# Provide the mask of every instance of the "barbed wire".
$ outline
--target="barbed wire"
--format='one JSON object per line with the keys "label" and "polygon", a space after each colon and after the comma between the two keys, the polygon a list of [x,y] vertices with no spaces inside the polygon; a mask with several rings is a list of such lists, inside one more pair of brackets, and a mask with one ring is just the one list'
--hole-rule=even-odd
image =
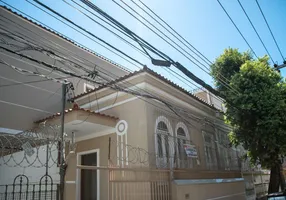
{"label": "barbed wire", "polygon": [[[127,167],[146,167],[150,168],[195,169],[218,170],[235,170],[250,171],[252,168],[248,160],[241,159],[241,156],[236,154],[232,147],[223,147],[225,151],[218,153],[217,147],[210,147],[207,151],[204,145],[202,152],[201,147],[188,140],[177,137],[169,136],[162,134],[157,134],[157,141],[154,149],[147,151],[146,149],[128,144],[119,140],[110,139],[110,166]],[[191,145],[197,150],[193,157],[188,156],[184,145]],[[202,166],[202,162],[205,162],[205,166]]]}
{"label": "barbed wire", "polygon": [[50,168],[58,164],[58,152],[59,148],[60,136],[60,130],[59,126],[42,125],[34,129],[22,132],[18,134],[14,134],[0,133],[0,166],[17,167],[22,167],[24,168],[29,167],[33,167],[37,168],[46,167]]}

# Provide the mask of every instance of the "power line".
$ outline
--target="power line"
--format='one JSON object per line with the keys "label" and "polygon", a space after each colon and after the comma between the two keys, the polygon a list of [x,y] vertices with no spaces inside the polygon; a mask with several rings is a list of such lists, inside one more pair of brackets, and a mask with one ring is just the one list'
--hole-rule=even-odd
{"label": "power line", "polygon": [[[75,45],[88,51],[97,56],[102,57],[105,59],[104,56],[94,52],[94,51],[82,44],[81,44],[65,35],[64,37],[62,36],[64,35],[60,33],[51,27],[45,24],[34,18],[30,15],[27,14],[5,2],[2,0],[0,0],[0,2],[1,2],[17,11],[30,19],[31,19],[38,23],[44,27],[46,27],[52,31],[53,32],[63,37],[75,44]],[[99,43],[93,39],[81,32],[76,29],[68,24],[65,23],[61,20],[47,12],[34,4],[33,5],[30,1],[29,3],[31,4],[44,12],[54,18],[68,26],[74,30],[88,38],[94,42],[98,44],[111,52],[125,60],[131,64],[137,67],[135,64],[128,60],[112,50],[105,46]],[[121,65],[111,60],[110,61],[111,63],[127,71],[129,71],[129,69],[127,69]]]}
{"label": "power line", "polygon": [[[190,82],[191,81],[187,79],[183,77],[183,78],[189,82],[195,86],[198,87],[195,85],[191,82]],[[27,43],[31,43],[31,41],[27,41],[23,38],[21,37],[22,40],[25,40]],[[5,30],[11,34],[11,35],[15,35],[14,33],[10,32],[7,30]],[[46,38],[45,38],[37,34],[35,34],[41,37],[46,40],[48,39]],[[176,78],[178,78],[183,82],[186,84],[188,83],[186,83],[178,77]],[[43,49],[42,47],[38,47],[37,49]],[[64,51],[69,51],[71,53],[68,49],[64,48],[66,50]],[[49,40],[50,43],[53,43],[53,41]],[[182,77],[180,74],[176,73],[178,75]],[[17,26],[22,26],[18,24],[17,24]],[[169,72],[165,69],[169,74],[171,72]],[[53,52],[49,51],[50,52],[54,54]],[[14,23],[16,22],[10,21]],[[25,29],[29,31],[31,30]],[[17,37],[19,37],[18,34]],[[27,35],[24,36],[27,37]],[[34,45],[36,45],[35,43]]]}
{"label": "power line", "polygon": [[[141,53],[142,55],[146,56],[144,52],[140,49],[122,37],[113,31],[102,24],[98,22],[80,10],[78,9],[74,6],[67,2],[68,1],[63,0],[63,2],[64,2],[68,5],[75,9],[82,14],[91,20],[95,23],[112,33],[117,37],[123,41],[134,49]],[[95,15],[91,12],[77,3],[75,2],[76,4],[90,13],[102,20],[106,23],[107,23],[114,28],[123,34],[129,37],[129,35],[128,35],[124,32],[116,27],[105,20],[101,18],[96,15]]]}
{"label": "power line", "polygon": [[132,36],[133,38],[136,37],[137,42],[139,41],[142,46],[155,54],[161,58],[172,63],[174,63],[174,61],[167,55],[153,46],[145,40],[140,37],[135,33],[122,24],[118,21],[112,17],[95,5],[89,1],[85,0],[79,0],[82,2],[98,13],[102,16],[110,21],[128,34]]}
{"label": "power line", "polygon": [[[177,46],[178,47],[176,47],[164,38],[151,28],[135,16],[121,5],[114,0],[112,1],[115,3],[124,10],[141,23],[158,36],[174,48],[190,61],[206,73],[210,75],[211,75],[209,72],[209,68],[205,65],[202,63],[192,55],[183,48],[168,36],[155,26],[151,23],[144,17],[122,0],[119,0],[122,2],[130,9],[139,16],[150,25],[158,31],[165,37],[168,39]],[[233,89],[233,88],[224,81],[219,78],[219,82],[220,82],[232,91],[238,92]],[[192,60],[191,58],[193,58],[197,63],[198,61],[199,65]],[[187,54],[191,57],[189,57],[185,54]],[[196,54],[193,50],[192,52]],[[204,67],[203,69],[200,65]],[[177,49],[180,48],[181,50]],[[185,53],[181,52],[184,51]],[[223,76],[222,76],[222,77],[226,78]]]}
{"label": "power line", "polygon": [[[25,58],[29,60],[37,63],[47,67],[66,74],[71,75],[78,78],[84,79],[88,81],[92,80],[91,79],[87,77],[81,75],[77,75],[63,68],[53,66],[43,61],[40,61],[36,59],[24,54],[18,53],[7,48],[3,47],[0,46],[0,49],[2,49],[8,52],[19,56],[20,57]],[[96,84],[102,84],[100,83],[96,82],[98,83]]]}
{"label": "power line", "polygon": [[[165,102],[163,101],[162,100],[155,97],[155,98],[151,96],[147,95],[142,95],[141,93],[135,92],[128,90],[123,89],[117,86],[115,87],[110,87],[114,89],[115,89],[129,93],[134,94],[132,95],[142,96],[147,98],[151,98],[156,99],[162,102]],[[41,61],[37,61],[37,63],[44,63]],[[73,74],[74,77],[78,77],[77,76]],[[94,80],[91,80],[89,81],[94,82]],[[21,55],[24,57],[25,57],[22,53]],[[18,53],[16,52],[15,52],[14,53]],[[27,56],[26,58],[28,59]],[[12,53],[14,52],[10,52]],[[35,61],[34,59],[33,61]],[[168,103],[167,105],[169,105]]]}
{"label": "power line", "polygon": [[[133,0],[131,0],[132,2],[144,12],[159,24],[167,31],[178,40],[185,46],[201,59],[205,61],[208,65],[213,64],[210,60],[209,60],[199,51],[184,38],[176,31],[167,23],[151,9],[145,4],[141,1],[139,0],[141,3],[142,4],[158,18],[171,29],[174,33],[173,33],[161,23],[144,9]],[[223,101],[214,95],[213,97],[219,100],[219,101]],[[191,45],[190,46],[195,49],[195,51],[191,49],[188,45]],[[142,18],[146,20],[144,17],[136,12]],[[180,38],[184,40],[184,41],[188,44],[187,46]],[[229,81],[223,75],[222,76],[225,80]],[[182,77],[182,78],[186,80],[186,79],[179,74],[176,75],[178,75]],[[237,91],[236,89],[231,87],[233,89]],[[198,54],[196,53],[197,51],[198,53]],[[188,80],[187,80],[188,82],[190,81]],[[185,81],[184,83],[186,84]],[[191,84],[193,84],[192,82]],[[198,55],[199,54],[201,55]],[[205,59],[207,60],[204,60]],[[212,97],[212,94],[211,95]]]}
{"label": "power line", "polygon": [[[41,10],[47,14],[58,20],[64,24],[68,26],[74,30],[88,38],[99,45],[113,53],[118,56],[130,63],[138,68],[141,68],[139,67],[130,61],[123,57],[119,54],[111,49],[98,42],[89,36],[76,29],[70,25],[66,23],[60,19],[56,17],[39,7],[31,2],[27,0],[27,2]],[[44,25],[47,27],[49,26]]]}
{"label": "power line", "polygon": [[[127,90],[123,88],[122,90],[122,88],[115,85],[114,86],[110,86],[110,84],[106,85],[110,87],[113,89],[125,92],[133,95],[138,96],[154,99],[159,101],[163,103],[172,110],[173,110],[173,106],[170,105],[170,104],[163,100],[157,97],[151,96],[153,95],[148,95],[140,93],[139,93],[136,91],[131,90],[129,89]],[[151,103],[145,100],[145,99],[141,99],[143,100],[149,103]],[[176,115],[180,116],[178,114],[176,111],[175,113],[177,113]],[[191,122],[187,121],[188,124],[191,124],[189,123]],[[41,63],[43,61],[37,61]],[[95,81],[91,80],[89,81],[93,82]]]}
{"label": "power line", "polygon": [[[65,50],[70,52],[71,53],[73,53],[69,51],[69,50],[64,48]],[[52,43],[54,42],[50,40],[49,40],[48,41]],[[48,40],[46,38],[43,39]],[[39,36],[38,33],[37,35]],[[63,47],[62,46],[62,48],[63,48]],[[71,54],[69,54],[69,55],[70,55]]]}
{"label": "power line", "polygon": [[228,13],[224,7],[219,0],[217,0],[217,1],[228,17],[237,30],[248,46],[251,50],[255,57],[258,59],[258,57],[255,52],[246,39],[238,27]]}
{"label": "power line", "polygon": [[[97,17],[102,20],[106,23],[107,23],[114,28],[116,28],[116,30],[118,30],[122,33],[123,33],[128,36],[127,34],[116,27],[105,20],[103,19],[91,12],[90,11],[79,4],[72,0],[73,2],[79,6],[87,11],[91,14]],[[89,16],[84,13],[81,14],[83,14],[89,18],[90,18]],[[137,48],[133,48],[138,51],[139,49]],[[184,81],[179,78],[180,80],[186,84]],[[144,55],[146,57],[147,57],[146,54],[141,54]],[[95,22],[98,24],[99,23],[93,20]],[[72,7],[76,9],[73,5]],[[166,70],[169,74],[171,72],[169,72]],[[66,2],[65,0],[62,1]],[[142,53],[142,51],[139,52]],[[101,25],[100,22],[99,24]],[[144,47],[143,49],[145,50]]]}
{"label": "power line", "polygon": [[[47,79],[43,80],[32,81],[24,82],[17,82],[12,84],[0,85],[0,88],[7,87],[22,85],[25,85],[33,83],[38,83],[50,81],[49,79]],[[64,79],[71,78],[74,76],[64,76],[66,77],[54,78],[57,79]]]}
{"label": "power line", "polygon": [[[158,18],[174,32],[189,45],[193,48],[194,48],[196,52],[198,52],[204,59],[210,63],[212,62],[207,58],[191,44],[183,37],[174,29],[164,20],[158,15],[149,7],[140,0],[139,0],[141,4],[142,4],[152,13]],[[166,30],[170,33],[172,34],[169,30],[165,28],[162,24],[155,19],[147,12],[135,2],[132,0],[131,1],[139,7],[147,14],[151,17],[158,23]],[[202,59],[199,55],[198,56]]]}
{"label": "power line", "polygon": [[[92,82],[93,82],[93,80],[89,80]],[[162,101],[161,99],[160,101]],[[115,87],[115,89],[116,89],[116,88]]]}
{"label": "power line", "polygon": [[[33,76],[36,76],[41,77],[54,82],[64,84],[68,84],[69,82],[64,80],[64,81],[56,79],[55,78],[44,75],[37,72],[33,72],[28,70],[16,67],[15,66],[8,63],[2,59],[0,57],[0,64],[3,64],[20,73],[21,74],[26,75],[24,74],[29,74]],[[1,46],[0,48],[2,48]]]}
{"label": "power line", "polygon": [[279,47],[277,42],[272,31],[266,18],[258,1],[256,0],[257,6],[258,6],[261,13],[264,19],[264,20],[266,23],[269,30],[276,45],[277,49],[278,49],[283,61],[285,61],[285,58],[282,53],[280,48]]}
{"label": "power line", "polygon": [[[149,7],[140,0],[139,0],[142,5],[146,8],[154,15],[160,20],[160,22],[154,17],[143,8],[139,5],[133,0],[130,0],[145,13],[149,16],[159,24],[167,31],[171,34],[177,39],[185,46],[201,59],[205,61],[208,65],[214,65],[214,63],[213,63],[197,49],[191,44],[182,36],[165,21]],[[220,74],[224,80],[224,81],[228,81],[225,83],[228,84],[229,80],[226,78],[221,74]],[[231,88],[237,91],[238,92],[237,90],[229,85],[227,85]],[[164,24],[169,28],[167,28],[163,25]],[[173,33],[169,30],[170,28],[173,32]],[[195,50],[193,50],[189,47],[191,47]],[[187,43],[188,45],[184,44]]]}
{"label": "power line", "polygon": [[252,22],[243,6],[240,1],[241,0],[237,0],[239,4],[247,18],[255,32],[263,46],[269,56],[273,63],[274,64],[275,64],[273,59],[265,45],[258,32]]}
{"label": "power line", "polygon": [[[150,45],[148,46],[147,46],[149,50],[151,50],[159,55],[164,57],[170,60],[176,65],[178,65],[179,64],[171,60],[168,56],[161,52],[157,49],[155,48],[147,42],[138,36],[128,29],[111,17],[105,14],[104,13],[104,12],[99,9],[99,13],[105,17],[118,24],[122,29],[126,31],[127,30],[130,32],[128,33],[134,35],[137,37],[142,41],[144,42],[144,45]],[[198,78],[188,71],[186,74],[186,68],[185,68],[181,65],[179,65],[180,66],[176,68],[180,68],[183,69],[184,73],[191,77],[197,82],[205,87],[209,90],[211,90],[214,94],[218,95],[218,92],[212,88],[212,87],[208,85],[203,81]],[[54,14],[59,15],[57,16],[64,17],[58,13],[54,11]],[[35,0],[33,1],[37,2],[39,1]],[[86,2],[85,0],[85,3],[89,3],[91,2]],[[66,19],[65,16],[63,19],[67,20]],[[98,9],[99,8],[95,6],[95,8],[96,8]],[[51,11],[52,9],[48,7]],[[40,6],[42,4],[41,2]],[[45,7],[47,7],[46,4]],[[94,7],[91,8],[94,9]]]}
{"label": "power line", "polygon": [[[144,17],[141,15],[136,11],[128,5],[128,4],[121,0],[126,6],[138,15],[143,19],[150,25],[162,34],[168,39],[174,43],[177,47],[176,47],[164,38],[151,28],[138,18],[130,12],[117,2],[115,0],[111,0],[115,3],[125,11],[128,13],[142,24],[145,26],[159,37],[169,44],[170,45],[187,58],[196,65],[202,70],[206,73],[209,73],[205,70],[208,70],[207,66],[206,66],[199,61],[184,49],[168,36],[155,26],[151,23]],[[187,56],[180,50],[178,48],[182,49],[182,50],[194,59],[206,69],[204,69],[199,66]]]}
{"label": "power line", "polygon": [[156,54],[171,63],[177,68],[181,71],[187,76],[210,91],[214,94],[220,96],[224,96],[215,90],[209,85],[204,82],[204,81],[197,77],[178,62],[174,62],[171,58],[162,52],[157,49],[153,46],[137,35],[119,22],[113,18],[96,6],[89,1],[84,0],[80,0],[94,10],[120,27],[122,27],[122,29],[133,35],[137,37],[139,41],[142,41],[145,46],[150,50],[153,50],[154,53],[154,50]]}
{"label": "power line", "polygon": [[[144,66],[144,64],[143,64],[137,60],[131,57],[122,51],[112,45],[104,40],[98,37],[89,31],[88,31],[72,21],[49,7],[41,2],[37,0],[32,0],[34,1],[46,9],[55,14],[59,16],[65,20],[66,21],[83,31],[87,33],[108,46],[119,52],[123,55],[142,66]],[[28,0],[27,0],[28,2],[30,1]]]}

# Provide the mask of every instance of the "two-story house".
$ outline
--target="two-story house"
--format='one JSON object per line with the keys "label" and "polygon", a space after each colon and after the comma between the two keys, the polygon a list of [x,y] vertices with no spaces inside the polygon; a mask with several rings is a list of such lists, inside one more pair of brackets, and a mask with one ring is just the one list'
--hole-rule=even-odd
{"label": "two-story house", "polygon": [[[191,199],[245,199],[245,185],[241,176],[239,159],[240,153],[237,149],[230,147],[227,135],[230,128],[224,124],[221,114],[216,108],[156,73],[147,68],[141,70],[122,77],[114,81],[110,84],[101,86],[89,92],[76,96],[74,100],[79,107],[67,108],[66,113],[65,129],[68,137],[74,136],[75,142],[73,151],[69,156],[65,180],[65,199],[98,199],[102,200],[109,199],[172,199],[176,200]],[[116,124],[121,120],[126,120],[128,128],[127,132],[122,135],[116,132]],[[38,121],[53,124],[60,123],[60,113]],[[96,166],[92,170],[81,166]],[[116,90],[112,85],[118,85]],[[188,154],[188,149],[194,153]],[[124,88],[124,92],[117,88]]]}

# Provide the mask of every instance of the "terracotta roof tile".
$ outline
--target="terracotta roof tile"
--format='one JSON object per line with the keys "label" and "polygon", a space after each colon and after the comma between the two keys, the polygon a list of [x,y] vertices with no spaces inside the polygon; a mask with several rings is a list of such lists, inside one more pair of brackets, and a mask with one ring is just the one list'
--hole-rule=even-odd
{"label": "terracotta roof tile", "polygon": [[134,76],[141,73],[146,72],[160,79],[161,80],[177,89],[191,97],[213,109],[218,110],[218,109],[204,100],[200,98],[194,94],[186,90],[180,86],[176,84],[170,80],[161,75],[156,72],[145,66],[143,69],[133,72],[112,81],[108,83],[102,85],[88,92],[82,93],[74,97],[74,101],[75,100],[79,98],[92,93],[101,89],[108,87],[108,86],[119,82],[125,80],[130,77]]}
{"label": "terracotta roof tile", "polygon": [[101,55],[89,49],[88,48],[81,45],[75,41],[70,38],[69,38],[58,32],[49,27],[43,26],[43,25],[36,22],[20,14],[5,6],[1,5],[0,6],[2,8],[3,8],[8,11],[22,18],[23,19],[28,21],[35,25],[40,27],[53,34],[54,34],[78,47],[96,56],[110,63],[127,72],[132,72],[127,68]]}
{"label": "terracotta roof tile", "polygon": [[[119,118],[112,116],[100,113],[95,112],[87,109],[79,108],[69,108],[71,109],[67,109],[66,108],[65,113],[70,113],[76,111],[83,111],[93,115],[95,115],[103,117],[107,117],[113,119],[118,120]],[[39,123],[49,120],[53,119],[57,117],[61,116],[61,113],[55,113],[55,114],[40,120],[36,121],[35,122],[35,123]]]}

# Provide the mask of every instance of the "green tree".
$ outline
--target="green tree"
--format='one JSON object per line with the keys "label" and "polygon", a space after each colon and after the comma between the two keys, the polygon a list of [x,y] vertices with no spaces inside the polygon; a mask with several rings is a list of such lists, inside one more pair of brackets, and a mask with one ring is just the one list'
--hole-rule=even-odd
{"label": "green tree", "polygon": [[[224,93],[226,97],[226,121],[234,128],[230,134],[230,138],[233,144],[237,145],[241,144],[245,149],[249,151],[249,157],[253,163],[260,163],[263,167],[271,169],[271,173],[268,193],[279,192],[279,184],[283,185],[283,177],[280,172],[281,170],[281,161],[286,153],[286,139],[285,135],[286,127],[286,85],[285,81],[280,74],[272,69],[268,62],[268,57],[261,58],[257,60],[253,60],[248,52],[244,53],[239,53],[237,49],[227,49],[216,61],[212,66],[212,72],[218,90]],[[234,92],[219,82],[220,77],[225,77],[229,80],[228,84],[238,92]]]}

